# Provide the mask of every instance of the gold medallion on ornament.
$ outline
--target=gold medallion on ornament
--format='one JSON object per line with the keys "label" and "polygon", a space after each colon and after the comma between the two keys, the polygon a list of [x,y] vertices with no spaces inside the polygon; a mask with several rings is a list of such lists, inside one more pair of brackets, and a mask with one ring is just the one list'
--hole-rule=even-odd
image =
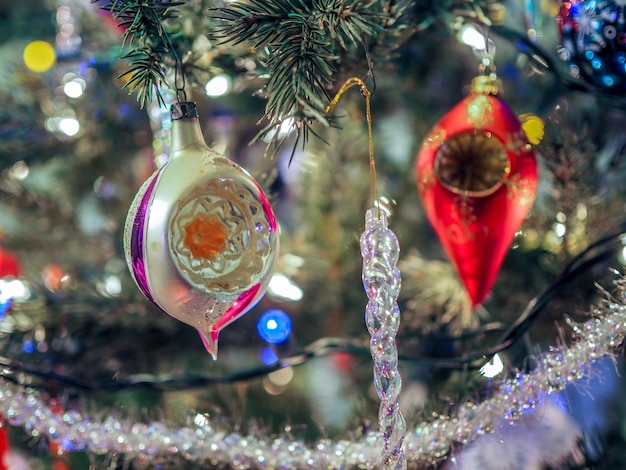
{"label": "gold medallion on ornament", "polygon": [[457,194],[474,197],[483,197],[491,194],[499,188],[510,173],[510,162],[505,149],[501,142],[489,132],[475,130],[458,134],[448,138],[438,150],[435,157],[435,172],[442,185]]}
{"label": "gold medallion on ornament", "polygon": [[233,295],[237,295],[247,287],[259,282],[265,259],[271,255],[271,230],[261,203],[247,186],[234,179],[215,178],[193,189],[177,203],[169,223],[169,247],[173,262],[181,275],[192,285],[201,291]]}

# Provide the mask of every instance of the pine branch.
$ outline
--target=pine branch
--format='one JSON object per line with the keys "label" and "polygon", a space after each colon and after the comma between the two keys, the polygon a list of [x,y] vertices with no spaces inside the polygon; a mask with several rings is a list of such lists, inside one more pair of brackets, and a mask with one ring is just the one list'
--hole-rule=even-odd
{"label": "pine branch", "polygon": [[[110,12],[114,19],[119,20],[118,27],[125,28],[123,45],[132,49],[121,57],[128,62],[130,69],[117,77],[127,79],[124,87],[137,94],[137,98],[142,108],[156,96],[159,104],[165,104],[159,88],[165,81],[166,63],[180,63],[179,57],[166,30],[164,25],[166,21],[179,16],[176,7],[183,5],[182,1],[152,0],[135,1],[131,0],[107,0],[100,8]],[[92,3],[97,3],[101,0],[91,0]]]}
{"label": "pine branch", "polygon": [[340,63],[338,52],[361,46],[364,38],[374,36],[382,31],[385,3],[378,0],[364,2],[357,0],[270,0],[254,3],[235,2],[219,10],[217,17],[224,23],[213,32],[222,41],[236,44],[247,42],[256,49],[262,51],[269,78],[266,88],[267,103],[263,119],[267,124],[256,137],[269,139],[269,149],[273,153],[279,149],[284,139],[284,133],[278,132],[284,122],[291,122],[297,133],[296,146],[301,139],[304,144],[307,140],[313,123],[318,122],[326,126],[330,125],[325,109],[330,100],[327,89],[334,84]]}
{"label": "pine branch", "polygon": [[160,84],[165,83],[165,68],[160,59],[164,49],[147,46],[132,50],[121,57],[129,62],[130,69],[118,76],[118,78],[127,79],[122,88],[128,88],[131,92],[136,92],[141,107],[144,107],[146,103],[151,101],[155,93],[159,104],[166,105],[159,90]]}

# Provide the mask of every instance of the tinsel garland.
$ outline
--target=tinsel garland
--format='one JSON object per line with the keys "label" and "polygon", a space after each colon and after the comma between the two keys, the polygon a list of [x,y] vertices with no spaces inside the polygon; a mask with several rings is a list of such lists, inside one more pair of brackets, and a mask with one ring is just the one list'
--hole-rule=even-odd
{"label": "tinsel garland", "polygon": [[[75,410],[55,411],[37,390],[5,381],[0,388],[0,412],[12,425],[21,426],[33,437],[45,437],[56,442],[64,452],[85,451],[100,455],[117,455],[124,459],[156,463],[178,458],[205,465],[227,464],[236,469],[265,468],[375,468],[379,465],[383,439],[379,433],[370,433],[357,440],[320,440],[312,445],[285,435],[279,437],[242,435],[221,429],[203,414],[197,414],[185,427],[169,427],[162,422],[140,423],[110,413],[104,419]],[[492,397],[478,404],[466,404],[458,409],[455,416],[434,416],[432,421],[420,424],[406,436],[404,450],[408,463],[434,463],[448,455],[451,445],[465,444],[493,430],[495,423],[504,419],[513,423],[525,413],[534,409],[547,395],[560,392],[570,383],[582,378],[598,358],[609,354],[623,341],[626,334],[626,305],[609,297],[602,305],[592,311],[593,317],[581,325],[573,324],[574,340],[571,346],[555,347],[537,358],[535,370],[499,382]],[[620,299],[624,295],[626,282],[620,281]]]}

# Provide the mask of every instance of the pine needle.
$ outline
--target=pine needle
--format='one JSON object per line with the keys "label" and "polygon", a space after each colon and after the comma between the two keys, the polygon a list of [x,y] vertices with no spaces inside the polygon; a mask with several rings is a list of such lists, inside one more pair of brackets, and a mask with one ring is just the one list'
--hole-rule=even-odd
{"label": "pine needle", "polygon": [[330,122],[325,109],[330,99],[328,91],[335,82],[339,64],[339,51],[359,47],[364,38],[374,36],[381,31],[384,18],[381,1],[364,2],[357,0],[270,0],[253,4],[234,2],[219,10],[216,16],[222,23],[214,33],[222,42],[237,44],[249,41],[253,47],[263,52],[263,58],[270,78],[265,89],[267,101],[263,120],[267,122],[255,140],[266,138],[271,134],[268,150],[273,155],[279,150],[283,137],[278,131],[284,121],[295,119],[293,127],[297,131],[294,149],[302,139],[306,140],[313,124],[317,122],[328,128]]}
{"label": "pine needle", "polygon": [[[166,61],[178,63],[178,55],[164,27],[165,22],[178,16],[177,7],[185,4],[181,1],[151,0],[134,1],[130,0],[109,0],[100,5],[101,9],[111,12],[112,17],[118,21],[118,27],[125,29],[123,45],[131,49],[121,57],[128,62],[130,68],[117,77],[126,81],[123,87],[129,89],[132,93],[136,93],[138,102],[142,108],[156,96],[159,104],[165,104],[160,88],[165,82]],[[101,0],[91,0],[92,3],[97,3]]]}

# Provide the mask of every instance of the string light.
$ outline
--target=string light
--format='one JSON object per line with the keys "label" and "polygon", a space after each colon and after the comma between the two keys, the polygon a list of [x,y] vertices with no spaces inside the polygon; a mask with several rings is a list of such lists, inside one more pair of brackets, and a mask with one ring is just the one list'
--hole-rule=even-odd
{"label": "string light", "polygon": [[[0,412],[10,424],[23,427],[29,434],[54,439],[63,451],[88,451],[97,454],[125,455],[128,462],[139,458],[143,463],[162,462],[164,458],[176,456],[197,464],[205,463],[213,465],[238,463],[241,468],[374,468],[379,461],[383,437],[377,432],[368,433],[359,438],[334,441],[326,438],[310,445],[288,434],[271,438],[229,433],[204,414],[196,414],[191,425],[171,428],[161,422],[139,423],[100,413],[98,418],[72,409],[61,413],[52,411],[45,398],[34,388],[28,388],[6,381],[0,384]],[[626,305],[611,299],[593,310],[598,314],[582,325],[572,325],[577,340],[569,347],[555,347],[537,359],[535,369],[527,374],[521,374],[493,384],[494,394],[482,403],[467,403],[458,407],[456,414],[436,417],[432,421],[419,424],[407,434],[404,447],[408,462],[433,464],[447,456],[451,447],[469,443],[493,430],[501,420],[514,422],[541,406],[543,397],[559,393],[569,384],[582,378],[596,360],[608,354],[623,341],[626,333]],[[625,297],[626,281],[622,281],[620,298]]]}
{"label": "string light", "polygon": [[80,128],[80,124],[77,119],[70,117],[60,119],[58,126],[60,131],[66,135],[70,137],[74,136],[79,132]]}
{"label": "string light", "polygon": [[478,51],[482,51],[486,49],[486,41],[484,36],[482,32],[480,32],[476,26],[470,23],[465,23],[461,29],[458,36],[461,42],[469,46]]}
{"label": "string light", "polygon": [[566,233],[566,226],[563,224],[558,222],[554,224],[553,228],[555,233],[557,237],[562,238]]}
{"label": "string light", "polygon": [[63,89],[65,94],[70,98],[78,98],[83,95],[84,88],[82,84],[77,80],[73,80],[66,83]]}
{"label": "string light", "polygon": [[225,95],[230,92],[232,85],[232,79],[227,75],[221,74],[213,77],[206,83],[205,87],[205,91],[208,97],[217,97]]}
{"label": "string light", "polygon": [[29,298],[31,293],[29,288],[25,283],[18,279],[4,278],[6,279],[0,279],[0,290],[4,297],[8,297],[14,300],[25,300]]}
{"label": "string light", "polygon": [[500,354],[495,354],[491,361],[490,361],[479,369],[481,375],[487,378],[493,378],[500,374],[504,369],[504,365],[499,355]]}
{"label": "string light", "polygon": [[281,310],[273,309],[264,313],[259,319],[257,325],[257,330],[261,338],[265,341],[272,344],[279,344],[285,342],[290,336],[292,328],[292,323],[288,314]]}
{"label": "string light", "polygon": [[33,341],[28,339],[23,341],[22,348],[23,351],[29,354],[32,354],[35,350],[35,346]]}
{"label": "string light", "polygon": [[43,73],[50,69],[56,62],[56,53],[52,45],[45,41],[37,40],[29,43],[25,48],[23,54],[23,59],[27,68],[32,71],[38,73]]}
{"label": "string light", "polygon": [[105,278],[104,284],[104,288],[107,294],[114,296],[118,296],[122,291],[122,286],[121,281],[119,277],[115,275],[110,275]]}
{"label": "string light", "polygon": [[286,118],[277,128],[270,130],[264,137],[262,141],[269,142],[276,138],[281,139],[285,137],[291,133],[296,130],[296,120],[293,118]]}
{"label": "string light", "polygon": [[269,294],[282,300],[292,301],[296,302],[302,300],[304,291],[286,276],[280,273],[275,273],[270,282],[268,288],[268,294]]}
{"label": "string light", "polygon": [[22,160],[20,160],[13,165],[9,170],[9,177],[16,179],[14,180],[22,181],[26,179],[30,173],[30,169],[28,165]]}

